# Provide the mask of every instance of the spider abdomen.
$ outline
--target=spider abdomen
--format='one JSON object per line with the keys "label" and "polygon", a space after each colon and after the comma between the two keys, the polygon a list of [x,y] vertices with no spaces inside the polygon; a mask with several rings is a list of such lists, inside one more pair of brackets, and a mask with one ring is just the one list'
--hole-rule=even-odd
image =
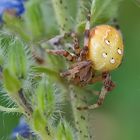
{"label": "spider abdomen", "polygon": [[99,25],[92,29],[91,29],[90,33],[89,44],[88,48],[89,47],[88,59],[92,60],[93,64],[93,68],[98,71],[102,71],[102,72],[106,71],[110,71],[117,68],[121,63],[123,55],[124,48],[123,41],[122,37],[120,32],[113,27],[112,27],[108,25]]}

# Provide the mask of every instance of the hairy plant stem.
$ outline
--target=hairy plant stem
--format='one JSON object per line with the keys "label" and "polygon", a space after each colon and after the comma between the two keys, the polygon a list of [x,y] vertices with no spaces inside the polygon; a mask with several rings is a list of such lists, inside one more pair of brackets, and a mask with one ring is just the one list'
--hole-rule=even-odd
{"label": "hairy plant stem", "polygon": [[85,25],[87,14],[89,10],[89,8],[90,2],[85,0],[78,0],[77,3],[77,11],[76,22],[75,31],[78,33],[82,32],[81,33],[84,31]]}
{"label": "hairy plant stem", "polygon": [[[83,95],[84,94],[79,93],[80,90],[73,90],[76,88],[72,88],[75,86],[68,86],[65,84],[68,90],[67,91],[67,95],[65,96],[69,96],[69,100],[72,107],[74,121],[75,129],[77,130],[76,137],[77,140],[89,140],[88,122],[87,116],[88,118],[88,116],[86,111],[81,111],[77,110],[77,106],[79,105],[83,105],[83,101],[82,103],[81,99]],[[67,10],[63,2],[65,1],[60,2],[60,0],[52,0],[52,2],[56,17],[58,23],[61,28],[60,27],[60,32],[61,34],[65,32],[69,32],[69,29],[71,29],[70,22],[66,18],[71,16],[67,14]],[[78,16],[80,15],[79,19],[76,20],[81,20],[82,15],[81,10],[81,8],[78,12]],[[84,1],[82,0],[82,4]],[[83,6],[81,5],[80,5],[81,7]],[[77,89],[79,89],[78,87]]]}
{"label": "hairy plant stem", "polygon": [[89,128],[88,123],[89,122],[88,117],[88,112],[86,111],[81,111],[77,109],[77,107],[85,105],[86,101],[85,98],[87,98],[83,95],[85,94],[84,92],[80,90],[80,88],[71,86],[70,88],[70,92],[71,102],[73,112],[75,125],[77,133],[76,132],[77,136],[77,140],[90,140],[89,132]]}
{"label": "hairy plant stem", "polygon": [[70,31],[71,27],[71,22],[69,17],[70,17],[68,10],[68,3],[67,5],[66,1],[62,0],[52,0],[52,3],[56,17],[57,22],[60,27],[60,33],[66,32]]}
{"label": "hairy plant stem", "polygon": [[[77,10],[77,14],[76,18],[77,16],[76,22],[79,23],[85,20],[86,12],[86,11],[85,7],[87,7],[86,4],[87,6],[88,2],[84,0],[78,0],[77,3],[78,1],[77,8],[78,12]],[[84,15],[85,15],[85,16],[84,17]]]}

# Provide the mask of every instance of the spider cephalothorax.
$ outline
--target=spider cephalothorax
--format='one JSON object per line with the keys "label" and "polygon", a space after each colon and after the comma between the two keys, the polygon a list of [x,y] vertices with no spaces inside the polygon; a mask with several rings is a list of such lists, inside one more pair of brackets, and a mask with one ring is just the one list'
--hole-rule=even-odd
{"label": "spider cephalothorax", "polygon": [[[84,86],[84,85],[97,82],[98,81],[103,81],[103,87],[99,95],[99,98],[96,104],[88,106],[82,107],[78,107],[78,109],[93,109],[97,107],[102,104],[106,94],[109,90],[110,92],[114,86],[114,84],[111,80],[111,78],[109,72],[117,68],[121,63],[123,55],[123,44],[122,37],[119,31],[113,27],[112,27],[108,25],[100,25],[95,27],[90,30],[90,15],[89,13],[87,20],[85,30],[84,43],[84,47],[80,48],[78,39],[75,33],[70,33],[74,41],[74,54],[72,54],[65,50],[46,50],[50,53],[64,56],[68,60],[74,62],[70,68],[64,72],[60,73],[61,77],[65,77],[74,83],[77,84]],[[97,75],[96,73],[97,71],[101,73],[103,74]]]}

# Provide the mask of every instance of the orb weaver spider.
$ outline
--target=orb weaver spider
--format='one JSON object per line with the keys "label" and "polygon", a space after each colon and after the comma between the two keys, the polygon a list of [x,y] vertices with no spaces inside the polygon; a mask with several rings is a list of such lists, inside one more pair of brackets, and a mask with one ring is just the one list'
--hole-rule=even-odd
{"label": "orb weaver spider", "polygon": [[[69,34],[73,39],[74,43],[74,55],[69,52],[65,50],[47,50],[47,52],[55,55],[59,55],[63,56],[68,60],[74,62],[71,67],[67,70],[61,73],[60,72],[60,76],[64,78],[66,77],[70,79],[73,83],[78,84],[82,86],[100,81],[104,82],[103,83],[103,87],[99,93],[99,97],[96,103],[92,105],[80,107],[77,107],[77,109],[82,110],[90,109],[94,109],[98,107],[103,104],[103,102],[107,93],[112,90],[115,86],[115,85],[111,79],[110,73],[109,72],[117,68],[121,63],[123,55],[123,51],[124,47],[122,37],[119,31],[113,27],[112,27],[108,25],[99,25],[91,29],[90,28],[90,12],[87,17],[84,36],[84,47],[80,48],[78,39],[76,33],[73,32]],[[97,75],[98,71],[99,72],[101,73]]]}

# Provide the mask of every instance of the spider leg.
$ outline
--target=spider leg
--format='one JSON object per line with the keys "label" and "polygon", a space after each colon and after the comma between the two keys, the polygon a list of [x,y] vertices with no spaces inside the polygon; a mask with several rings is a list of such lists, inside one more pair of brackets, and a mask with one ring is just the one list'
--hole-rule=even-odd
{"label": "spider leg", "polygon": [[103,84],[104,84],[100,92],[99,97],[97,101],[98,102],[92,105],[80,107],[77,107],[78,110],[82,110],[93,109],[97,108],[103,104],[106,94],[110,91],[115,87],[115,84],[112,82],[111,77],[109,73],[103,73],[102,78],[103,76]]}
{"label": "spider leg", "polygon": [[93,63],[90,61],[84,61],[77,63],[73,65],[70,69],[66,71],[61,73],[60,75],[61,77],[65,77],[71,75],[72,75],[73,79],[74,78],[76,73],[77,73],[82,69],[86,67],[91,65]]}
{"label": "spider leg", "polygon": [[73,42],[74,46],[73,46],[75,54],[78,56],[80,55],[81,50],[79,45],[79,41],[76,33],[75,32],[71,32],[71,37],[73,38]]}
{"label": "spider leg", "polygon": [[84,40],[84,46],[82,50],[81,51],[80,56],[81,60],[85,60],[88,52],[88,47],[90,32],[90,23],[91,13],[89,12],[87,16],[86,26],[85,27]]}
{"label": "spider leg", "polygon": [[76,60],[76,56],[74,55],[73,55],[67,51],[65,50],[50,50],[46,49],[46,52],[50,54],[59,55],[64,56],[67,60],[71,61],[75,61]]}
{"label": "spider leg", "polygon": [[89,84],[93,84],[98,82],[103,81],[103,79],[102,75],[97,75],[99,76],[94,76],[89,83]]}
{"label": "spider leg", "polygon": [[[73,43],[73,47],[72,45],[74,52],[74,53],[77,57],[78,55],[79,57],[81,50],[79,46],[79,41],[76,33],[74,32],[68,32],[70,33],[66,33],[63,35],[59,35],[47,41],[48,43],[49,44],[54,47],[55,51],[48,51],[47,49],[47,52],[54,54],[65,56],[69,55],[68,58],[69,56],[68,61],[70,57],[70,62],[72,57],[72,55],[67,51],[61,50],[63,51],[59,51],[56,49],[60,49],[58,47],[63,45],[61,44],[63,39],[68,37],[72,37]],[[57,54],[56,52],[57,50]]]}

